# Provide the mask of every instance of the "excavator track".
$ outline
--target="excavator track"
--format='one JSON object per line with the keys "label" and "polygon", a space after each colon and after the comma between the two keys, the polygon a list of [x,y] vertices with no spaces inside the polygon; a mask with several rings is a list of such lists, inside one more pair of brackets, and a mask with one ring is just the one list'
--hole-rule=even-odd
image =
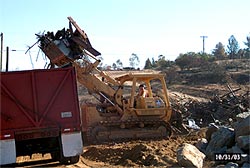
{"label": "excavator track", "polygon": [[163,121],[155,120],[148,120],[144,121],[140,120],[129,120],[127,121],[102,121],[97,125],[93,128],[89,129],[89,130],[86,137],[87,139],[88,144],[99,144],[111,142],[123,142],[133,140],[139,140],[160,139],[170,137],[172,132],[171,130],[171,126],[167,123]]}

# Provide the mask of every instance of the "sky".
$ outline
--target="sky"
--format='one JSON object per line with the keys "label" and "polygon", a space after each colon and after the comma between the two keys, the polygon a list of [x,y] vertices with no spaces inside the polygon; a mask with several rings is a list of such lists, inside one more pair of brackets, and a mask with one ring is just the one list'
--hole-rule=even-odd
{"label": "sky", "polygon": [[139,57],[140,63],[139,67],[143,68],[147,58],[157,60],[159,55],[164,55],[167,60],[174,60],[178,57],[180,53],[195,52],[201,52],[203,49],[203,44],[201,36],[208,36],[205,39],[205,53],[211,53],[217,43],[221,42],[227,48],[229,36],[234,35],[241,48],[246,48],[245,44],[246,38],[250,33],[250,24],[249,20],[250,16],[249,8],[250,4],[250,0],[0,0],[0,33],[3,33],[3,48],[2,69],[6,68],[6,47],[9,46],[9,70],[39,69],[44,67],[48,61],[36,45],[25,55],[26,50],[37,41],[35,34],[50,31],[55,32],[64,28],[68,28],[68,16],[72,17],[82,29],[86,32],[93,47],[100,52],[103,59],[103,65],[111,65],[119,59],[123,62],[123,66],[129,66],[129,57],[134,53]]}

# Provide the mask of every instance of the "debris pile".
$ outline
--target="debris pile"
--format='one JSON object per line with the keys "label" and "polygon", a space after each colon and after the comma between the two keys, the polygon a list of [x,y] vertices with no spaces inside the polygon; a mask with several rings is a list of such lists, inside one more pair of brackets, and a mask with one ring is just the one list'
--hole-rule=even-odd
{"label": "debris pile", "polygon": [[52,69],[54,65],[61,67],[74,61],[84,57],[87,55],[93,57],[100,55],[101,53],[94,49],[92,46],[86,33],[82,30],[80,28],[76,23],[71,17],[68,17],[69,21],[69,28],[67,29],[63,28],[62,30],[58,30],[56,33],[48,31],[46,34],[35,34],[38,38],[39,48],[44,52],[51,62],[51,64]]}
{"label": "debris pile", "polygon": [[[250,147],[250,114],[249,116],[243,119],[238,119],[238,121],[234,123],[234,125],[232,128],[223,126],[210,125],[207,132],[207,139],[211,139],[206,143],[202,143],[207,146],[204,148],[199,150],[205,153],[203,154],[206,154],[207,159],[214,161],[214,166],[220,165],[225,165],[232,164],[237,166],[248,167],[249,167],[250,163],[250,157],[249,153]],[[213,130],[212,132],[208,130]]]}
{"label": "debris pile", "polygon": [[[236,94],[237,91],[242,90],[239,88],[233,91],[228,84],[229,92],[221,96],[215,96],[208,101],[204,102],[199,101],[195,99],[189,98],[184,101],[180,101],[180,99],[172,98],[171,100],[173,112],[173,117],[172,121],[176,127],[180,126],[181,122],[188,124],[192,119],[200,127],[206,127],[210,123],[215,123],[219,125],[230,125],[237,120],[238,117],[245,116],[250,114],[250,92],[248,91],[242,94]],[[180,114],[182,118],[180,121]],[[178,122],[178,124],[175,123]]]}
{"label": "debris pile", "polygon": [[204,166],[203,164],[206,160],[211,167],[231,167],[229,166],[234,165],[233,167],[250,167],[250,157],[249,153],[250,147],[250,115],[249,115],[243,119],[238,119],[238,121],[233,124],[233,127],[218,126],[213,123],[208,127],[206,129],[204,138],[200,138],[194,145],[185,143],[177,149],[177,158],[179,166],[190,167],[195,167],[199,168]]}

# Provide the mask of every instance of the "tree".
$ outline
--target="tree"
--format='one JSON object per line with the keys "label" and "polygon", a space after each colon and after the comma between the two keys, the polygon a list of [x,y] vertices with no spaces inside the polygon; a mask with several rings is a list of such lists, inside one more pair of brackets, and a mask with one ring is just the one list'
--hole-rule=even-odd
{"label": "tree", "polygon": [[177,64],[183,71],[185,68],[189,69],[191,67],[193,54],[191,53],[188,53],[184,54],[180,54],[175,61],[176,62],[176,66]]}
{"label": "tree", "polygon": [[165,56],[161,55],[159,55],[158,58],[157,64],[157,68],[161,69],[172,66],[174,64],[173,61],[167,60],[166,61]]}
{"label": "tree", "polygon": [[161,67],[165,67],[167,61],[165,60],[165,56],[161,55],[160,56],[159,54],[157,63],[158,67],[163,68]]}
{"label": "tree", "polygon": [[201,53],[189,52],[185,54],[180,54],[175,61],[178,66],[183,70],[186,69],[190,70],[192,68],[204,68],[209,64],[210,56],[210,55],[205,54]]}
{"label": "tree", "polygon": [[250,46],[250,35],[246,37],[247,41],[248,42],[244,42],[244,43],[247,47],[249,50]]}
{"label": "tree", "polygon": [[248,47],[244,49],[244,53],[243,57],[246,58],[250,58],[250,34],[246,37],[247,41],[243,43]]}
{"label": "tree", "polygon": [[227,50],[229,57],[229,59],[233,59],[237,57],[238,49],[239,51],[239,46],[238,42],[234,36],[235,35],[231,35],[229,39],[228,40],[229,44],[227,46],[228,50]]}
{"label": "tree", "polygon": [[159,55],[158,57],[158,61],[161,60],[165,60],[165,56],[163,55]]}
{"label": "tree", "polygon": [[113,63],[112,66],[113,70],[116,70],[117,68],[117,67],[116,63]]}
{"label": "tree", "polygon": [[123,64],[119,58],[116,62],[117,68],[122,69],[123,68]]}
{"label": "tree", "polygon": [[130,66],[134,68],[139,65],[140,61],[138,56],[136,55],[138,54],[132,53],[131,57],[129,58],[129,62]]}
{"label": "tree", "polygon": [[152,67],[157,67],[156,60],[155,62],[154,58],[152,58]]}
{"label": "tree", "polygon": [[212,52],[214,56],[218,59],[225,59],[226,57],[226,53],[224,47],[224,45],[220,42],[217,44],[216,44],[215,48]]}
{"label": "tree", "polygon": [[144,69],[151,69],[152,68],[152,64],[149,58],[148,58],[145,63]]}
{"label": "tree", "polygon": [[240,59],[244,57],[245,53],[246,52],[242,49],[239,49],[237,55],[239,59],[240,57]]}

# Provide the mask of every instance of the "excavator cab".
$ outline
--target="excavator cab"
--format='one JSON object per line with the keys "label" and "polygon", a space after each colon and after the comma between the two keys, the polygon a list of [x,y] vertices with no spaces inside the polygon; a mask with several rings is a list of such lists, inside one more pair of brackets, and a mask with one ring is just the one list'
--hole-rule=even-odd
{"label": "excavator cab", "polygon": [[[134,111],[136,116],[139,117],[157,117],[164,118],[167,120],[169,120],[171,116],[171,112],[170,103],[168,98],[168,94],[165,82],[165,75],[160,73],[154,72],[156,73],[147,73],[137,72],[132,73],[132,72],[125,75],[115,78],[118,81],[120,81],[121,85],[125,86],[130,84],[131,86],[131,90],[127,89],[123,89],[123,99],[125,99],[126,100],[123,106],[126,107],[128,111]],[[138,89],[140,85],[144,85],[148,93],[147,96],[142,96],[138,95],[139,90]],[[128,96],[125,95],[127,94]]]}

